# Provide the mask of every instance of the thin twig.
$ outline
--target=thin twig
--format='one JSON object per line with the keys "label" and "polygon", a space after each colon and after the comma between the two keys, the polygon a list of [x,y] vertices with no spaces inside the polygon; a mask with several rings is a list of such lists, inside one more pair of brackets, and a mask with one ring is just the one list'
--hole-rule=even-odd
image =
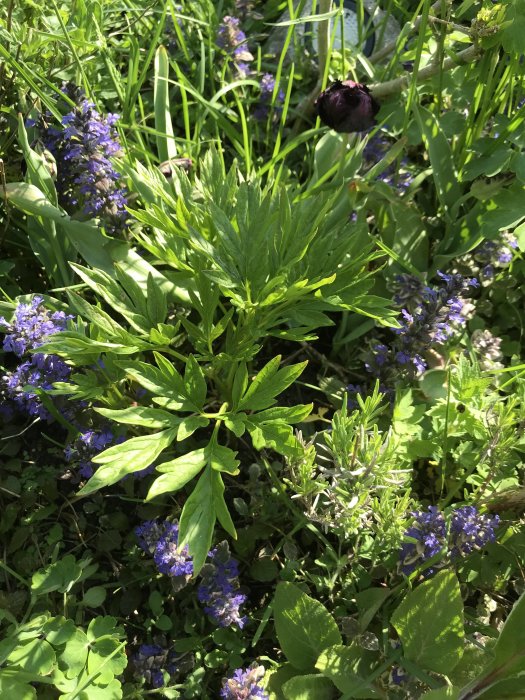
{"label": "thin twig", "polygon": [[[453,57],[449,57],[441,63],[433,63],[422,68],[417,75],[418,80],[426,80],[442,70],[446,71],[459,65],[471,62],[478,58],[481,53],[481,49],[476,45],[471,45]],[[412,79],[412,75],[408,73],[398,78],[369,86],[369,88],[375,98],[382,98],[400,92],[408,86]]]}

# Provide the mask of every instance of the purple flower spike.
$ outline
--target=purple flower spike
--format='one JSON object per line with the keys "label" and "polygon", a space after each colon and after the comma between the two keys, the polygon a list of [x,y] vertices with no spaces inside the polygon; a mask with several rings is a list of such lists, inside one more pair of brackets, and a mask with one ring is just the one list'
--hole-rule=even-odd
{"label": "purple flower spike", "polygon": [[187,584],[193,573],[193,563],[186,546],[181,549],[178,545],[178,535],[179,531],[178,524],[167,521],[145,521],[141,526],[137,527],[135,531],[140,547],[146,552],[152,555],[159,572],[171,577],[175,588],[179,590]]}
{"label": "purple flower spike", "polygon": [[202,582],[197,591],[199,601],[204,604],[204,610],[219,627],[228,627],[236,624],[240,629],[246,624],[246,617],[240,615],[239,608],[246,600],[246,596],[238,591],[239,587],[238,574],[238,562],[230,556],[227,543],[223,542],[210,552],[209,555],[212,561],[204,566],[202,570]]}
{"label": "purple flower spike", "polygon": [[224,680],[220,694],[221,700],[268,700],[269,696],[257,682],[265,675],[265,668],[254,664],[244,672],[241,668],[236,670],[231,678]]}

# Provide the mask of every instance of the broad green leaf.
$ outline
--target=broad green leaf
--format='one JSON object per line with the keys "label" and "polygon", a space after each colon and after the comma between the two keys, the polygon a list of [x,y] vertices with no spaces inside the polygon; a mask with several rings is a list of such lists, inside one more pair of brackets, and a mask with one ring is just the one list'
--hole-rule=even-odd
{"label": "broad green leaf", "polygon": [[198,574],[204,563],[211,545],[216,516],[216,512],[214,503],[213,474],[211,467],[207,466],[190,497],[186,501],[181,514],[179,525],[179,543],[181,547],[187,544],[194,563],[194,575]]}
{"label": "broad green leaf", "polygon": [[112,446],[93,458],[93,462],[101,465],[83,488],[79,491],[79,495],[86,496],[105,486],[112,485],[127,475],[146,468],[169,446],[176,436],[177,429],[173,428],[157,433],[133,438],[121,444]]}
{"label": "broad green leaf", "polygon": [[44,639],[33,639],[23,644],[19,644],[9,655],[7,659],[8,664],[22,669],[27,672],[45,676],[50,673],[56,662],[55,652],[52,646]]}
{"label": "broad green leaf", "polygon": [[194,403],[197,408],[201,409],[205,403],[207,392],[207,386],[203,371],[197,362],[193,355],[189,355],[186,365],[184,377],[184,382],[188,398]]}
{"label": "broad green leaf", "polygon": [[111,682],[115,676],[120,674],[126,668],[127,662],[127,658],[125,653],[124,644],[114,637],[107,636],[101,639],[98,639],[90,645],[90,649],[87,661],[87,667],[88,673],[96,678],[96,685],[101,684],[105,685]]}
{"label": "broad green leaf", "polygon": [[42,631],[47,641],[54,646],[60,646],[66,643],[74,635],[76,627],[73,621],[62,616],[58,616],[46,621],[42,628]]}
{"label": "broad green leaf", "polygon": [[439,124],[437,117],[427,109],[414,102],[413,109],[420,126],[425,144],[428,151],[434,180],[439,198],[444,208],[449,211],[461,197],[461,189],[458,183],[458,175],[454,164],[451,147]]}
{"label": "broad green leaf", "polygon": [[286,663],[279,666],[269,669],[263,678],[259,683],[269,695],[271,700],[282,700],[283,696],[282,686],[290,679],[298,675],[298,670],[288,663]]}
{"label": "broad green leaf", "polygon": [[281,648],[287,659],[297,670],[306,671],[313,670],[316,662],[321,652],[330,647],[343,642],[335,620],[321,603],[309,596],[292,583],[286,582],[280,582],[277,587],[273,605],[276,632]]}
{"label": "broad green leaf", "polygon": [[255,449],[260,450],[266,447],[271,448],[279,453],[289,457],[296,456],[301,449],[290,425],[282,421],[266,422],[258,423],[258,413],[245,420],[245,425],[250,434]]}
{"label": "broad green leaf", "polygon": [[352,644],[348,646],[338,645],[326,649],[319,657],[316,663],[316,668],[325,676],[331,679],[334,684],[342,693],[350,695],[354,698],[378,698],[378,693],[372,689],[366,679],[373,671],[378,661],[376,654],[368,652],[358,645]]}
{"label": "broad green leaf", "polygon": [[281,393],[293,383],[302,372],[308,362],[304,362],[278,369],[281,360],[281,356],[277,356],[270,361],[254,378],[238,405],[238,410],[251,410],[255,411],[268,408],[275,403],[275,397]]}
{"label": "broad green leaf", "polygon": [[336,689],[329,679],[317,674],[310,674],[306,675],[299,675],[292,678],[282,685],[282,691],[285,700],[331,700],[336,697]]}
{"label": "broad green leaf", "polygon": [[246,363],[242,362],[238,367],[234,377],[232,392],[232,408],[237,409],[240,400],[245,393],[248,386],[248,373]]}
{"label": "broad green leaf", "polygon": [[525,594],[522,594],[519,599],[514,605],[510,613],[507,618],[496,643],[492,650],[494,654],[494,659],[490,667],[490,676],[497,675],[501,680],[525,671]]}
{"label": "broad green leaf", "polygon": [[73,555],[66,555],[66,556],[44,568],[37,571],[33,574],[31,586],[32,592],[36,595],[42,595],[54,591],[58,591],[64,593],[68,591],[77,580],[81,577],[82,569],[78,564]]}
{"label": "broad green leaf", "polygon": [[213,492],[213,500],[216,512],[216,516],[223,529],[235,539],[237,538],[236,530],[224,499],[224,485],[221,474],[213,470],[211,475]]}
{"label": "broad green leaf", "polygon": [[140,406],[132,406],[125,409],[117,409],[95,408],[95,411],[115,422],[125,424],[134,425],[138,425],[154,429],[161,428],[177,427],[181,419],[164,410]]}
{"label": "broad green leaf", "polygon": [[151,486],[147,496],[145,500],[150,500],[165,493],[172,493],[180,489],[200,472],[207,462],[204,449],[198,449],[183,456],[161,464],[156,467],[157,471],[162,472],[162,475],[155,480]]}
{"label": "broad green leaf", "polygon": [[176,158],[177,152],[170,112],[169,71],[170,62],[168,53],[165,47],[161,45],[157,49],[155,54],[154,69],[154,106],[155,126],[157,146],[157,153],[161,162]]}
{"label": "broad green leaf", "polygon": [[424,582],[408,593],[391,617],[391,623],[397,631],[402,642],[404,657],[424,668],[438,673],[447,674],[459,661],[463,653],[464,641],[463,604],[458,580],[454,573],[444,570],[435,575],[432,579]]}
{"label": "broad green leaf", "polygon": [[85,665],[88,656],[89,642],[88,638],[83,630],[77,628],[73,636],[68,640],[64,649],[59,656],[59,668],[63,671],[66,678],[71,679],[77,677]]}
{"label": "broad green leaf", "polygon": [[[525,692],[524,675],[515,676],[515,677],[502,680],[490,686],[488,690],[476,696],[482,700],[525,700]],[[454,696],[453,700],[456,700]]]}
{"label": "broad green leaf", "polygon": [[240,460],[236,459],[237,452],[227,447],[218,444],[214,435],[205,450],[207,459],[213,470],[229,472],[228,473],[232,475],[235,475],[239,473],[238,467],[240,463]]}
{"label": "broad green leaf", "polygon": [[27,683],[19,679],[13,674],[13,670],[9,669],[2,669],[0,672],[0,697],[7,698],[5,699],[12,698],[18,700],[33,700],[37,698],[36,689]]}
{"label": "broad green leaf", "polygon": [[181,442],[191,436],[194,432],[200,428],[205,427],[210,423],[209,419],[202,416],[189,416],[180,420],[180,422],[177,433],[177,441]]}
{"label": "broad green leaf", "polygon": [[423,700],[458,700],[460,696],[460,690],[456,688],[452,687],[445,687],[429,691],[420,697]]}
{"label": "broad green leaf", "polygon": [[94,586],[86,590],[82,599],[82,605],[95,608],[101,606],[104,602],[107,596],[107,590],[102,586]]}

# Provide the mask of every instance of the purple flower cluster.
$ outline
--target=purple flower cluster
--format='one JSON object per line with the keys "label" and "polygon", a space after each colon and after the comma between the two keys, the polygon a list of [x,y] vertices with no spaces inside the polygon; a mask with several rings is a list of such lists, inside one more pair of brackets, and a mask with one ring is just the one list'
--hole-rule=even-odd
{"label": "purple flower cluster", "polygon": [[231,678],[224,680],[219,697],[225,700],[268,700],[269,696],[257,682],[265,675],[265,668],[254,664],[244,672],[241,668],[236,670]]}
{"label": "purple flower cluster", "polygon": [[517,237],[510,233],[501,233],[496,240],[485,241],[473,251],[473,256],[476,262],[482,264],[481,275],[483,279],[488,280],[493,278],[497,268],[502,268],[508,266],[511,262],[513,258],[513,250],[517,249],[518,245]]}
{"label": "purple flower cluster", "polygon": [[451,542],[452,544],[450,554],[453,559],[471,554],[472,552],[485,546],[487,543],[495,541],[495,530],[499,525],[500,519],[498,515],[492,517],[480,514],[474,506],[464,506],[456,510],[453,514],[451,519],[450,530]]}
{"label": "purple flower cluster", "polygon": [[20,357],[30,350],[42,345],[47,337],[65,329],[69,318],[74,318],[60,311],[56,312],[51,312],[44,307],[42,297],[36,295],[29,304],[21,303],[15,309],[13,320],[9,322],[4,318],[0,317],[0,325],[7,330],[3,343],[4,352],[12,352]]}
{"label": "purple flower cluster", "polygon": [[250,70],[249,62],[253,61],[253,57],[248,48],[247,38],[244,32],[240,28],[240,20],[235,17],[227,15],[223,19],[217,31],[216,42],[221,49],[232,58],[241,77],[249,76]]}
{"label": "purple flower cluster", "polygon": [[179,548],[178,543],[178,537],[179,531],[178,524],[167,521],[152,520],[148,521],[137,527],[135,531],[140,547],[147,553],[152,555],[159,572],[172,577],[175,587],[182,588],[189,581],[193,573],[193,563],[187,547]]}
{"label": "purple flower cluster", "polygon": [[[259,102],[256,107],[253,114],[254,118],[259,121],[263,121],[267,119],[272,105],[272,99],[275,86],[275,79],[271,74],[267,73],[261,78],[260,87],[261,92]],[[279,90],[276,96],[274,106],[275,113],[279,113],[285,96],[283,91]]]}
{"label": "purple flower cluster", "polygon": [[227,627],[233,625],[243,628],[246,622],[246,617],[240,615],[239,607],[246,601],[246,595],[239,593],[238,562],[230,556],[227,543],[223,542],[213,549],[209,554],[211,561],[202,568],[202,580],[197,593],[199,601],[205,605],[204,610],[219,627]]}
{"label": "purple flower cluster", "polygon": [[[443,514],[434,506],[428,506],[428,512],[418,511],[410,513],[414,518],[414,523],[405,531],[405,536],[413,539],[403,543],[400,552],[401,571],[406,575],[410,574],[420,565],[441,552],[445,546],[447,535],[446,523]],[[434,569],[430,568],[425,571],[425,577],[434,573]]]}
{"label": "purple flower cluster", "polygon": [[[413,175],[407,170],[408,160],[402,157],[398,169],[395,162],[390,165],[378,175],[376,179],[383,182],[396,189],[400,193],[405,192],[411,184],[413,180]],[[363,164],[367,170],[374,166],[383,158],[393,145],[385,135],[378,133],[368,139],[363,152]]]}
{"label": "purple flower cluster", "polygon": [[93,430],[86,430],[80,433],[76,439],[65,448],[65,456],[68,462],[77,462],[80,476],[84,478],[90,478],[94,472],[94,468],[92,458],[114,442],[117,443],[123,441],[123,436],[116,439],[110,428],[106,428],[97,431]]}
{"label": "purple flower cluster", "polygon": [[[68,381],[71,369],[63,360],[56,356],[36,353],[1,378],[3,394],[19,410],[32,416],[47,420],[52,417],[43,404],[36,389],[45,391],[53,388],[54,382]],[[51,312],[44,307],[42,297],[35,296],[29,304],[20,303],[15,310],[13,319],[10,323],[4,318],[0,318],[0,325],[7,331],[3,343],[4,351],[13,353],[20,358],[30,350],[40,347],[45,341],[47,337],[65,329],[68,319],[73,317],[60,312]],[[29,385],[34,389],[24,389]]]}
{"label": "purple flower cluster", "polygon": [[170,676],[174,675],[177,670],[174,660],[174,653],[166,650],[157,644],[143,644],[139,648],[137,653],[132,656],[133,665],[136,673],[143,676],[147,684],[155,688],[162,688],[165,684],[164,673]]}
{"label": "purple flower cluster", "polygon": [[[459,274],[445,274],[438,272],[441,285],[432,287],[426,285],[419,289],[419,298],[413,297],[413,305],[401,310],[401,327],[394,331],[395,337],[389,345],[382,343],[375,343],[365,366],[368,372],[388,383],[386,374],[394,369],[397,375],[404,370],[412,375],[423,371],[428,367],[424,357],[425,353],[433,347],[442,345],[457,333],[458,328],[464,324],[466,319],[463,313],[464,303],[461,298],[470,287],[477,286],[477,280],[467,279]],[[399,292],[399,298],[408,299],[408,292]],[[405,274],[403,281],[405,284],[411,278]],[[415,281],[410,286],[411,290],[418,286]]]}
{"label": "purple flower cluster", "polygon": [[100,217],[109,233],[121,232],[127,225],[128,215],[125,208],[127,203],[126,190],[119,184],[120,176],[113,166],[111,158],[120,154],[121,148],[114,125],[120,117],[114,114],[109,114],[105,117],[99,114],[92,103],[87,100],[82,90],[70,84],[65,84],[62,92],[76,102],[77,106],[62,118],[62,130],[50,125],[51,116],[47,114],[36,122],[43,144],[55,158],[57,165],[56,187],[61,205],[71,214],[80,212],[84,217]]}
{"label": "purple flower cluster", "polygon": [[[499,524],[499,516],[490,517],[479,513],[474,505],[461,507],[452,512],[450,523],[450,528],[448,532],[445,517],[435,506],[429,506],[427,511],[416,511],[411,513],[415,522],[406,530],[405,536],[411,540],[402,544],[399,555],[400,561],[400,570],[406,575],[410,574],[426,562],[437,555],[443,552],[442,566],[447,555],[452,560],[469,554],[484,547],[487,543],[495,541],[495,530]],[[436,570],[431,567],[426,569],[423,575],[429,578]]]}

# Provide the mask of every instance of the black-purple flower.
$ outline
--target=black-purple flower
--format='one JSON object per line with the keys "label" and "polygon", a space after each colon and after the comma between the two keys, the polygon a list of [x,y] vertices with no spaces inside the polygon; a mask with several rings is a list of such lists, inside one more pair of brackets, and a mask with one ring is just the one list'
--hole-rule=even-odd
{"label": "black-purple flower", "polygon": [[346,133],[365,131],[375,124],[375,117],[381,107],[365,85],[350,80],[342,81],[338,80],[319,95],[315,103],[318,114],[322,122],[337,132]]}
{"label": "black-purple flower", "polygon": [[204,565],[201,572],[202,580],[197,592],[199,601],[204,604],[204,610],[219,627],[228,627],[232,625],[236,625],[241,628],[245,625],[247,617],[240,615],[240,607],[246,600],[246,596],[239,592],[238,563],[230,554],[227,543],[223,542],[213,549],[209,554],[211,561]]}
{"label": "black-purple flower", "polygon": [[240,669],[236,669],[232,677],[224,680],[222,686],[220,693],[221,700],[268,700],[269,696],[258,683],[265,674],[265,668],[254,664],[246,670]]}

